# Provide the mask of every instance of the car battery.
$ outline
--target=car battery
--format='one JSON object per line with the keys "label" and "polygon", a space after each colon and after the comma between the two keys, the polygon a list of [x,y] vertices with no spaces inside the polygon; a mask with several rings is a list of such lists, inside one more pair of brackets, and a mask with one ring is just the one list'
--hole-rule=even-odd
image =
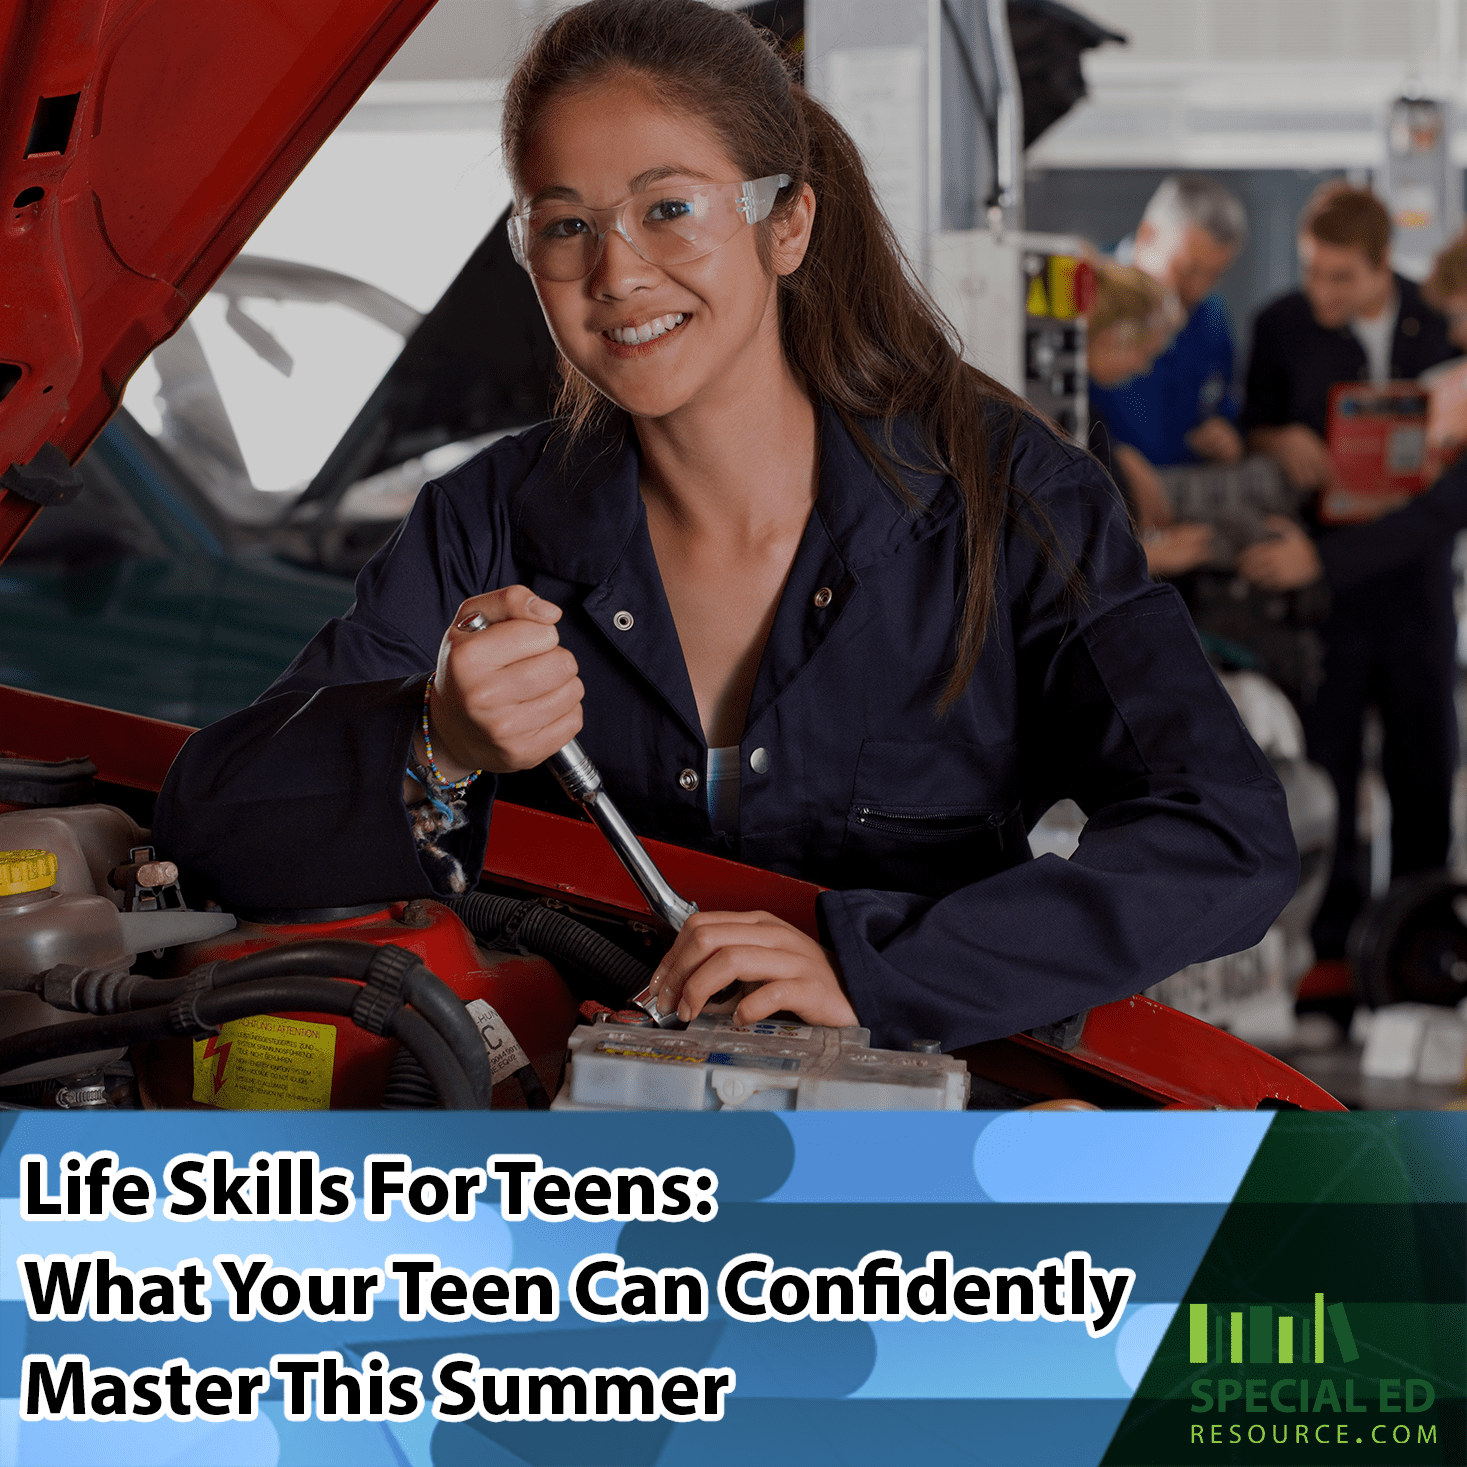
{"label": "car battery", "polygon": [[939,1053],[903,1052],[870,1048],[870,1031],[861,1027],[830,1028],[777,1019],[741,1025],[728,1013],[703,1013],[682,1031],[626,1025],[607,1019],[574,1031],[569,1042],[569,1066],[553,1110],[786,1110],[801,1109],[960,1110],[966,1106],[971,1082],[965,1065]]}

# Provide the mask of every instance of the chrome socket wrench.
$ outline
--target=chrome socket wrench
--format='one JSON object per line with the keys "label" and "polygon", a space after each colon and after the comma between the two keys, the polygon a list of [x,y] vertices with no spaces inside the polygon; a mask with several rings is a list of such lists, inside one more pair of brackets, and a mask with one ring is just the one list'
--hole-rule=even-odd
{"label": "chrome socket wrench", "polygon": [[[598,770],[575,739],[545,761],[569,797],[586,809],[601,830],[648,903],[652,913],[677,932],[698,907],[675,893],[606,791]],[[676,1011],[665,1013],[659,1009],[648,988],[631,1001],[664,1028],[679,1022]]]}

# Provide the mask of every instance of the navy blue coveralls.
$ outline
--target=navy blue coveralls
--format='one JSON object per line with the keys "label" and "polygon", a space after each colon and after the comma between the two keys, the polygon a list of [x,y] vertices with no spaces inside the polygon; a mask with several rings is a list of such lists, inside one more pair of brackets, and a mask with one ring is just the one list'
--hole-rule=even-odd
{"label": "navy blue coveralls", "polygon": [[[153,827],[158,847],[216,889],[227,908],[320,908],[435,894],[410,834],[400,782],[441,635],[466,597],[519,582],[565,609],[558,630],[586,685],[582,742],[637,831],[830,886],[818,908],[857,1014],[882,1047],[937,1036],[948,1049],[1011,1034],[1141,990],[1190,963],[1255,944],[1295,889],[1297,859],[1281,789],[1210,669],[1176,593],[1151,583],[1116,490],[1088,457],[1032,422],[1020,433],[1010,465],[1014,508],[1000,548],[996,607],[976,675],[949,715],[934,712],[954,656],[954,614],[965,588],[960,491],[942,476],[903,473],[921,508],[904,506],[831,411],[824,412],[818,494],[762,656],[740,746],[742,774],[737,835],[713,831],[701,789],[684,789],[680,774],[705,770],[706,741],[646,526],[634,436],[615,434],[565,462],[547,424],[497,443],[424,492],[392,543],[361,572],[353,609],[327,625],[258,703],[191,737],[168,777]],[[554,780],[541,770],[475,782],[468,828],[448,838],[467,871],[479,870],[494,795],[569,814]],[[1046,808],[1068,795],[1091,816],[1075,857],[1031,859],[1025,832]]]}
{"label": "navy blue coveralls", "polygon": [[[1393,875],[1445,866],[1450,842],[1450,805],[1457,736],[1453,696],[1456,632],[1451,561],[1454,533],[1463,526],[1442,494],[1433,494],[1367,525],[1324,526],[1308,515],[1333,601],[1325,628],[1325,675],[1312,705],[1302,709],[1309,755],[1329,771],[1339,799],[1339,826],[1330,890],[1315,925],[1315,944],[1320,958],[1342,958],[1350,926],[1364,899],[1355,838],[1363,712],[1371,702],[1379,708],[1384,733],[1383,772],[1392,803]],[[1329,390],[1335,383],[1368,379],[1366,352],[1351,329],[1320,326],[1302,292],[1290,293],[1263,310],[1256,322],[1240,430],[1301,422],[1325,437]],[[1459,354],[1446,337],[1446,321],[1423,301],[1417,285],[1398,275],[1399,308],[1391,352],[1391,378],[1408,379]]]}

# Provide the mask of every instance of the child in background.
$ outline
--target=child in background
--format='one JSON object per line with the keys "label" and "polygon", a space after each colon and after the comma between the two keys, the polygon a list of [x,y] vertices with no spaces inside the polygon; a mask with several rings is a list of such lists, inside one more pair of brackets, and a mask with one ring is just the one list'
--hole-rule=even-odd
{"label": "child in background", "polygon": [[[1093,260],[1097,278],[1095,301],[1088,318],[1087,367],[1090,381],[1103,388],[1117,387],[1145,372],[1169,344],[1183,318],[1178,302],[1155,279],[1136,268],[1101,259]],[[1157,472],[1144,456],[1128,444],[1113,443],[1103,419],[1092,410],[1089,445],[1126,496],[1145,549],[1149,571],[1154,578],[1183,574],[1207,560],[1211,553],[1211,529],[1203,524],[1174,524],[1172,508]]]}

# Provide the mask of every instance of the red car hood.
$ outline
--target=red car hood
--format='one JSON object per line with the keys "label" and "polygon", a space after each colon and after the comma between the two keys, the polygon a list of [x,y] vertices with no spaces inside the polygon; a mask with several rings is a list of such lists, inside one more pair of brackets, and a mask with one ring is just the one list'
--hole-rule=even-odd
{"label": "red car hood", "polygon": [[36,511],[12,465],[29,465],[48,442],[73,463],[105,424],[134,369],[188,315],[316,150],[431,7],[429,0],[0,0],[0,214],[4,263],[0,281],[0,467],[11,486],[0,490],[0,561]]}

